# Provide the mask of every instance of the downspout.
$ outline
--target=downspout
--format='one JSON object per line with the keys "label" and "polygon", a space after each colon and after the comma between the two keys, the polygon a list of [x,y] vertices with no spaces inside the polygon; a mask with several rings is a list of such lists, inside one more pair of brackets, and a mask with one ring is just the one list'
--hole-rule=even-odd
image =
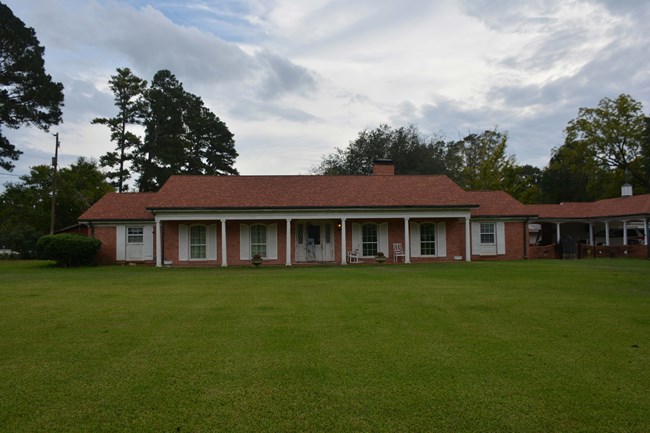
{"label": "downspout", "polygon": [[92,222],[89,222],[90,232],[91,238],[95,239],[95,237],[94,226]]}

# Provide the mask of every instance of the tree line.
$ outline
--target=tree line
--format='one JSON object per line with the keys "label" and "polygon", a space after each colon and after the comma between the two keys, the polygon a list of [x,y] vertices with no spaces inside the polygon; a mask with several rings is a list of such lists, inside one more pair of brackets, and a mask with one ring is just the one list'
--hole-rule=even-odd
{"label": "tree line", "polygon": [[534,166],[518,164],[515,156],[507,153],[508,133],[496,129],[470,134],[457,140],[449,140],[421,133],[417,126],[397,127],[382,125],[374,129],[361,131],[349,145],[323,157],[319,165],[312,169],[313,174],[332,175],[371,175],[374,159],[391,159],[395,161],[397,174],[439,174],[448,176],[466,190],[503,190],[525,203],[558,203],[564,201],[589,201],[616,196],[624,182],[632,184],[637,193],[650,193],[650,118],[644,114],[642,104],[625,93],[615,99],[603,98],[595,108],[580,108],[577,117],[569,122],[565,130],[565,140],[562,145],[553,149],[548,165],[542,169]]}

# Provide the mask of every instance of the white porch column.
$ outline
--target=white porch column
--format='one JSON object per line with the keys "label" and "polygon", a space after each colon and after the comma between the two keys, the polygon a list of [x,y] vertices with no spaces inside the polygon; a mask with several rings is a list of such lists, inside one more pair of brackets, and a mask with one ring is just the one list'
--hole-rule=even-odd
{"label": "white porch column", "polygon": [[610,241],[609,232],[610,234],[609,226],[609,222],[606,221],[605,224],[605,245],[608,246],[610,245]]}
{"label": "white porch column", "polygon": [[291,258],[292,254],[291,249],[291,219],[287,217],[286,222],[286,266],[291,266]]}
{"label": "white porch column", "polygon": [[465,247],[466,255],[465,259],[467,262],[471,262],[471,238],[470,221],[470,217],[466,215],[465,220]]}
{"label": "white porch column", "polygon": [[589,245],[594,246],[594,235],[593,224],[591,223],[589,223]]}
{"label": "white porch column", "polygon": [[405,238],[404,247],[404,263],[410,263],[410,239],[409,222],[410,218],[405,216],[404,221],[404,240]]}
{"label": "white porch column", "polygon": [[347,265],[347,256],[346,235],[346,218],[341,218],[341,265]]}
{"label": "white porch column", "polygon": [[221,256],[222,260],[221,267],[227,267],[227,242],[226,223],[226,219],[221,219]]}
{"label": "white porch column", "polygon": [[556,240],[559,245],[561,238],[560,224],[562,223],[557,222],[556,225]]}
{"label": "white porch column", "polygon": [[648,236],[648,218],[644,219],[644,232],[645,244],[646,246],[649,245]]}
{"label": "white porch column", "polygon": [[161,240],[162,238],[161,233],[161,229],[162,225],[160,221],[156,219],[156,267],[162,267],[162,249]]}
{"label": "white porch column", "polygon": [[627,221],[623,221],[623,245],[628,245],[627,228]]}

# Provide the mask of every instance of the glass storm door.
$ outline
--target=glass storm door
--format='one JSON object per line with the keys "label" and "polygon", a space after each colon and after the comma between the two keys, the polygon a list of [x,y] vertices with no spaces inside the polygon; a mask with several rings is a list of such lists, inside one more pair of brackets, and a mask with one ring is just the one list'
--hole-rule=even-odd
{"label": "glass storm door", "polygon": [[296,224],[296,261],[301,262],[313,262],[334,261],[333,229],[333,224],[326,222],[312,222]]}

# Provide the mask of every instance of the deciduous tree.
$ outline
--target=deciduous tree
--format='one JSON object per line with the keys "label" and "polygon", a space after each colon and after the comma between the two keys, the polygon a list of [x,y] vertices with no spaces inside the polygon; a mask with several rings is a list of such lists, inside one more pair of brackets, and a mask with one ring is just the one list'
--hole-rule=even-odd
{"label": "deciduous tree", "polygon": [[371,175],[373,170],[373,161],[377,159],[391,159],[395,162],[396,174],[446,174],[445,161],[446,143],[442,140],[434,138],[427,138],[414,126],[394,128],[384,124],[374,129],[361,131],[355,140],[351,141],[346,149],[337,148],[335,152],[323,157],[321,163],[312,169],[315,174],[336,175]]}
{"label": "deciduous tree", "polygon": [[[29,257],[34,250],[35,244],[39,237],[49,232],[50,222],[51,192],[53,168],[45,165],[31,167],[29,175],[21,176],[21,182],[5,184],[5,190],[0,196],[0,243]],[[75,163],[59,171],[57,183],[56,219],[55,224],[56,230],[75,224],[79,216],[107,192],[114,190],[105,180],[105,176],[98,168],[95,162],[80,158]]]}
{"label": "deciduous tree", "polygon": [[650,174],[646,171],[642,160],[646,130],[646,117],[643,111],[642,104],[626,94],[622,94],[615,99],[603,98],[595,108],[580,108],[576,119],[570,121],[565,131],[565,144],[575,149],[585,149],[586,153],[593,155],[597,164],[604,169],[618,171],[619,175],[629,169],[635,185],[646,190],[650,189]]}

